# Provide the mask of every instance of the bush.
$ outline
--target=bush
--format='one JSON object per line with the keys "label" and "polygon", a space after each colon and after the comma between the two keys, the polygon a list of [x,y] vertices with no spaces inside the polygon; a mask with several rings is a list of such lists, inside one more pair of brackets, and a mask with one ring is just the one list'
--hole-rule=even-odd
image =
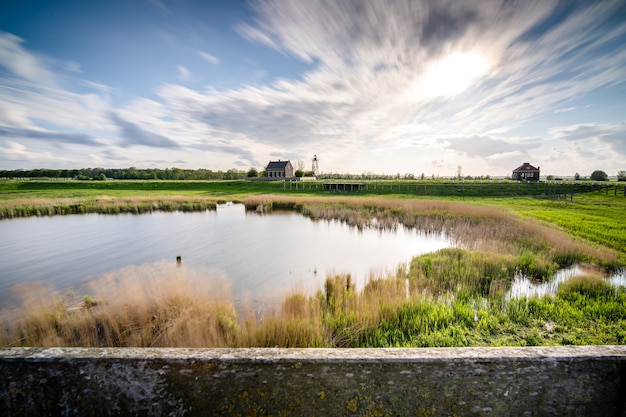
{"label": "bush", "polygon": [[572,300],[577,298],[576,294],[592,298],[605,297],[609,294],[613,293],[614,291],[610,284],[601,278],[596,276],[580,276],[571,279],[559,285],[558,294],[560,297],[571,301]]}
{"label": "bush", "polygon": [[606,181],[608,180],[608,176],[607,173],[601,170],[595,170],[591,175],[591,180],[598,181]]}

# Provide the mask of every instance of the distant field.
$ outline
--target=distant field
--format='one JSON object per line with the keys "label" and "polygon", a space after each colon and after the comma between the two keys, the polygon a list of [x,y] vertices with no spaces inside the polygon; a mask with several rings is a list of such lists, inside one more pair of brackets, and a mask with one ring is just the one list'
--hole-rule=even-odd
{"label": "distant field", "polygon": [[[626,196],[626,183],[610,182],[559,181],[529,182],[529,183],[505,180],[454,180],[446,179],[408,180],[355,180],[288,181],[238,180],[204,181],[188,180],[184,181],[168,180],[117,180],[95,181],[57,180],[0,180],[0,194],[4,197],[26,193],[31,196],[35,194],[58,197],[80,195],[88,196],[105,190],[107,194],[124,195],[140,193],[192,193],[234,197],[255,194],[277,194],[281,193],[359,195],[476,197],[519,196],[538,196],[564,199],[583,194],[591,194],[615,197]],[[360,191],[349,191],[349,184],[360,184]],[[327,191],[323,185],[333,183],[335,190]]]}

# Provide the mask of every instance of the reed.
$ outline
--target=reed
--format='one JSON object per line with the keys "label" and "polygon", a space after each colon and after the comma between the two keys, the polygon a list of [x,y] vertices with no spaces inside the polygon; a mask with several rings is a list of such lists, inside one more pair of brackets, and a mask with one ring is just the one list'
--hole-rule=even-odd
{"label": "reed", "polygon": [[225,290],[217,284],[209,285],[201,274],[156,262],[152,265],[126,268],[104,276],[90,284],[91,294],[83,297],[83,303],[79,302],[72,293],[62,295],[41,289],[37,296],[32,288],[21,301],[21,308],[2,311],[5,331],[1,344],[11,346],[165,346],[177,347],[228,346],[233,344],[238,331],[238,318]]}
{"label": "reed", "polygon": [[347,347],[553,345],[564,344],[626,344],[626,288],[611,288],[599,277],[585,277],[563,284],[555,297],[511,299],[487,296],[459,297],[452,292],[434,296],[420,290],[415,284],[407,295],[405,273],[370,281],[362,291],[356,291],[348,275],[329,277],[323,289],[313,295],[294,294],[285,299],[280,310],[265,317],[241,316],[227,299],[226,290],[215,285],[208,286],[206,277],[181,268],[170,272],[162,265],[129,268],[100,280],[92,286],[93,295],[81,304],[73,304],[71,296],[43,292],[40,298],[33,297],[32,289],[28,293],[30,298],[19,311],[2,311],[0,346],[86,346],[243,347]]}
{"label": "reed", "polygon": [[0,219],[35,216],[45,216],[95,213],[104,214],[119,214],[126,213],[139,214],[157,211],[197,211],[215,209],[217,202],[216,198],[180,196],[173,195],[169,196],[159,196],[155,198],[150,196],[112,197],[105,195],[100,195],[95,197],[85,198],[36,199],[28,198],[22,198],[0,201]]}

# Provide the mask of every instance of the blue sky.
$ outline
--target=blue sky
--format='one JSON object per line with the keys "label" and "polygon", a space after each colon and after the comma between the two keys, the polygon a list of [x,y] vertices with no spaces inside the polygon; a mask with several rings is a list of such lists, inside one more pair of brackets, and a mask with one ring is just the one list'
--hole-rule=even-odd
{"label": "blue sky", "polygon": [[626,168],[626,1],[396,0],[278,0],[246,1],[168,0],[54,1],[10,0],[0,4],[0,169],[107,167],[241,169],[262,168],[272,159],[300,161],[309,169],[314,153],[319,156],[321,172],[404,174],[454,176],[461,166],[463,175],[507,175],[524,161],[541,167],[543,175],[587,175],[599,168],[612,175]]}

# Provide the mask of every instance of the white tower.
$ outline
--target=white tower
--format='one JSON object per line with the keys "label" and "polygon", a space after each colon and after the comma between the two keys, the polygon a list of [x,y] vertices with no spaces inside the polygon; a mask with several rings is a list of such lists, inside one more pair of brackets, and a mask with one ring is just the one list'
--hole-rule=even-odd
{"label": "white tower", "polygon": [[315,176],[318,176],[319,174],[319,167],[318,162],[319,160],[315,154],[312,160],[312,170]]}

